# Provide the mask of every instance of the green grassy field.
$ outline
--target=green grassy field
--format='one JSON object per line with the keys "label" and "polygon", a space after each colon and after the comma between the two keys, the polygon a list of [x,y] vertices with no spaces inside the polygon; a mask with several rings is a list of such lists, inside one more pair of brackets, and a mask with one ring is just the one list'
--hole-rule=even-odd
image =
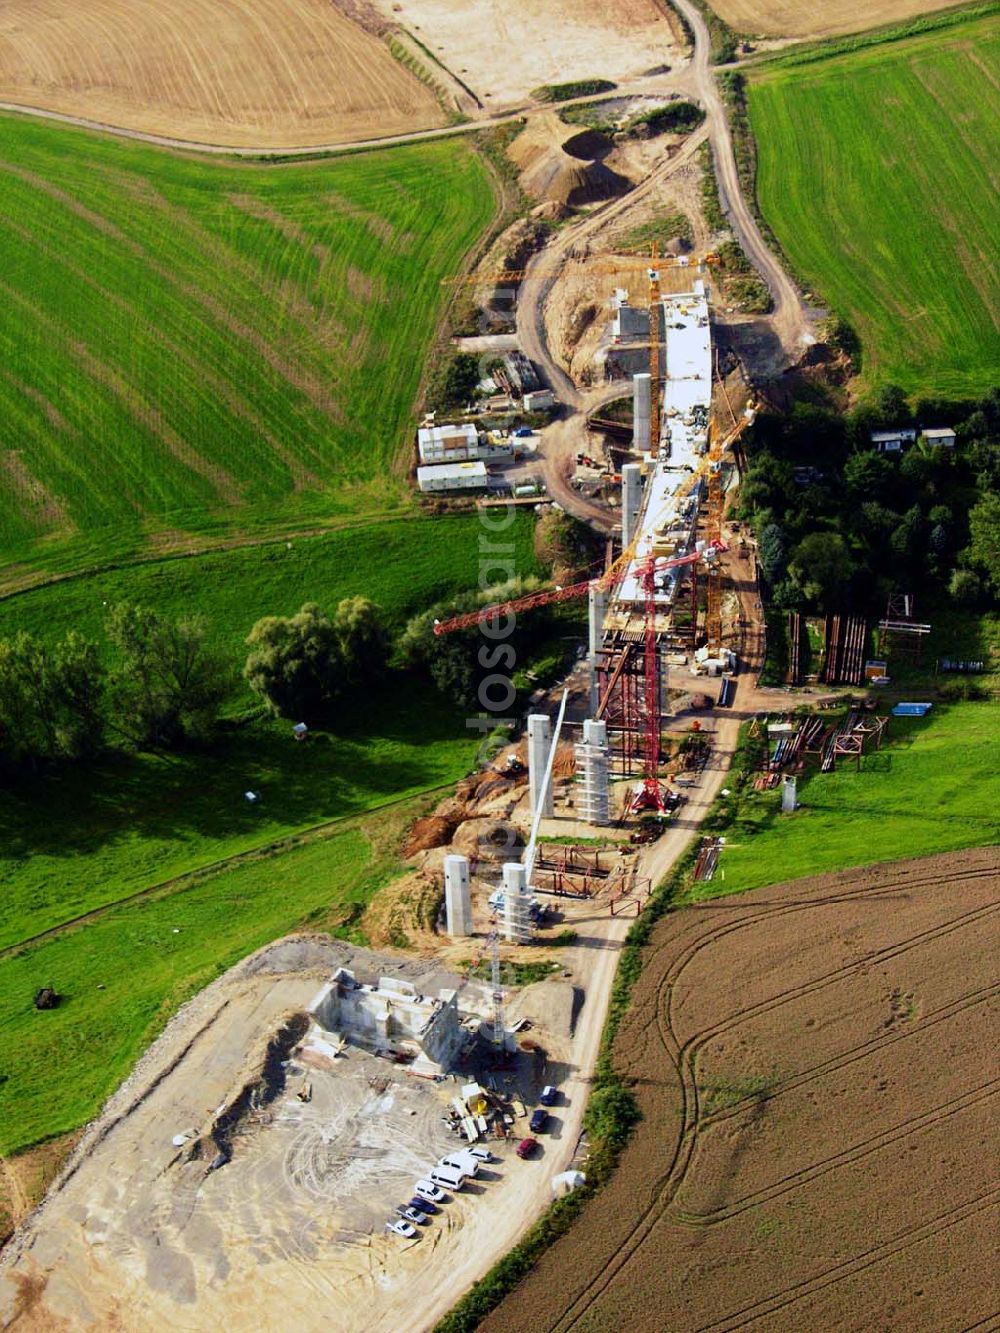
{"label": "green grassy field", "polygon": [[[397,870],[396,846],[403,823],[425,806],[410,804],[348,823],[331,836],[288,850],[279,858],[253,859],[217,874],[194,879],[164,895],[133,904],[113,906],[96,920],[0,958],[0,1152],[9,1153],[86,1123],[121,1080],[139,1054],[181,1003],[249,952],[297,927],[349,931],[354,915]],[[39,1014],[32,1006],[33,993],[41,984],[52,984],[65,998],[56,1010]]]}
{"label": "green grassy field", "polygon": [[[210,752],[111,756],[102,762],[20,781],[0,805],[0,948],[164,880],[301,829],[458,778],[473,761],[477,735],[465,731],[461,714],[426,683],[401,675],[371,696],[352,702],[330,734],[316,734],[305,747],[294,743],[288,722],[257,720],[226,732]],[[383,605],[395,627],[441,595],[475,581],[478,519],[468,516],[402,519],[320,537],[201,556],[129,566],[101,575],[58,582],[0,603],[6,626],[57,637],[73,626],[99,638],[107,603],[126,597],[181,616],[195,606],[208,617],[214,641],[231,663],[234,679],[245,657],[245,636],[258,614],[289,614],[310,597],[331,609],[341,597],[363,591]],[[519,515],[509,534],[519,571],[536,572],[530,515]],[[239,681],[230,708],[238,714],[255,698]],[[242,798],[248,788],[263,798],[255,807]],[[58,812],[58,836],[53,836],[52,811]]]}
{"label": "green grassy field", "polygon": [[[256,619],[266,614],[293,614],[305,601],[315,601],[331,611],[343,597],[364,594],[383,607],[393,627],[448,594],[474,586],[478,575],[478,539],[482,529],[475,514],[431,517],[418,515],[366,522],[316,537],[300,537],[236,549],[133,564],[54,582],[0,601],[0,621],[5,635],[23,629],[43,637],[60,637],[73,627],[99,641],[108,606],[123,599],[149,605],[168,615],[202,614],[208,622],[210,640],[230,657],[236,671],[246,657],[245,639]],[[513,564],[520,575],[541,573],[533,552],[534,516],[521,511],[503,538],[514,546]]]}
{"label": "green grassy field", "polygon": [[0,117],[0,243],[8,256],[0,314],[0,562],[56,570],[79,568],[168,542],[310,527],[409,506],[401,449],[410,431],[424,358],[443,305],[442,277],[457,268],[496,210],[489,175],[474,150],[451,140],[306,164],[245,165],[183,157],[134,143],[14,117]]}
{"label": "green grassy field", "polygon": [[[263,721],[238,676],[255,619],[362,593],[382,605],[393,630],[435,600],[478,583],[478,518],[421,516],[409,499],[405,451],[424,363],[444,302],[440,278],[458,266],[497,208],[486,168],[470,147],[450,142],[293,166],[210,163],[29,121],[0,117],[0,232],[9,255],[0,320],[0,587],[48,573],[59,578],[0,601],[0,636],[25,629],[49,639],[76,628],[100,641],[108,605],[127,598],[172,616],[202,614],[235,679],[229,719],[217,743],[206,753],[108,755],[98,762],[22,778],[0,798],[0,1153],[70,1130],[90,1117],[180,1002],[252,949],[302,924],[356,934],[361,908],[398,869],[398,841],[408,820],[472,765],[479,737],[465,729],[461,712],[417,678],[399,675],[348,707],[328,732],[296,745],[287,722]],[[510,533],[519,573],[536,573],[532,516],[520,515]],[[66,1000],[53,1014],[34,1013],[33,990],[51,982]]]}
{"label": "green grassy field", "polygon": [[724,894],[878,861],[920,856],[1000,842],[1000,814],[996,800],[996,758],[1000,741],[1000,710],[991,702],[936,704],[926,719],[891,718],[882,752],[865,755],[860,773],[846,761],[832,774],[811,773],[799,782],[800,809],[793,816],[781,815],[779,792],[753,793],[742,799],[714,880],[691,889],[694,898]]}
{"label": "green grassy field", "polygon": [[995,261],[1000,245],[1000,213],[996,206],[996,163],[1000,158],[1000,14],[804,65],[778,60],[753,75],[748,86],[750,119],[758,147],[757,189],[760,206],[801,279],[853,325],[863,344],[863,381],[871,386],[894,381],[913,394],[961,398],[975,395],[995,383],[1000,359],[1000,275]]}

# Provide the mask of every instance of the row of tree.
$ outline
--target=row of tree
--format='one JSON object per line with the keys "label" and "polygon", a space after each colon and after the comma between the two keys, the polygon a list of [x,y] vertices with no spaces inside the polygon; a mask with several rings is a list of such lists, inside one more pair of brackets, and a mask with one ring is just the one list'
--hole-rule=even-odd
{"label": "row of tree", "polygon": [[88,759],[109,746],[136,748],[167,748],[206,740],[230,687],[222,660],[205,645],[206,625],[201,619],[171,620],[148,609],[123,602],[110,610],[105,627],[107,654],[115,664],[109,669],[97,644],[72,630],[59,642],[47,643],[25,632],[0,642],[0,758],[6,765],[36,767],[48,761]]}
{"label": "row of tree", "polygon": [[[223,708],[237,687],[235,666],[207,642],[207,622],[199,617],[174,620],[145,607],[123,602],[108,611],[101,645],[72,630],[60,641],[48,642],[23,632],[0,642],[0,767],[36,769],[46,763],[87,760],[107,749],[168,750],[211,743]],[[250,651],[244,670],[245,680],[274,714],[329,724],[353,691],[377,681],[387,668],[390,641],[379,609],[366,599],[358,597],[343,600],[330,618],[315,604],[307,604],[293,617],[267,617],[256,622],[247,640]]]}
{"label": "row of tree", "polygon": [[[851,418],[812,404],[797,404],[789,414],[759,416],[747,446],[749,466],[740,494],[740,513],[758,538],[761,567],[774,604],[786,609],[876,611],[890,590],[948,589],[955,599],[971,605],[1000,591],[1000,389],[988,394],[958,425],[956,449],[914,445],[900,456],[874,453],[867,438],[871,409]],[[898,390],[884,391],[891,408]],[[899,419],[898,403],[889,416]]]}

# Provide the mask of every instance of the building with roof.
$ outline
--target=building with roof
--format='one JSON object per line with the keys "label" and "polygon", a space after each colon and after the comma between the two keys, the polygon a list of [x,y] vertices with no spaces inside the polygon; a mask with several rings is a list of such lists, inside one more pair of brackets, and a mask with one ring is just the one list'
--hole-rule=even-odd
{"label": "building with roof", "polygon": [[422,426],[418,432],[418,447],[421,464],[429,464],[461,461],[476,457],[479,444],[479,438],[476,426],[470,423]]}
{"label": "building with roof", "polygon": [[894,453],[901,452],[905,444],[911,444],[916,440],[917,432],[912,428],[899,428],[891,430],[874,431],[870,433],[870,440],[878,453]]}
{"label": "building with roof", "polygon": [[488,475],[485,463],[481,460],[477,460],[422,466],[417,469],[418,489],[424,493],[484,489],[488,488]]}
{"label": "building with roof", "polygon": [[954,448],[956,441],[956,432],[950,428],[931,428],[922,430],[921,437],[930,446]]}

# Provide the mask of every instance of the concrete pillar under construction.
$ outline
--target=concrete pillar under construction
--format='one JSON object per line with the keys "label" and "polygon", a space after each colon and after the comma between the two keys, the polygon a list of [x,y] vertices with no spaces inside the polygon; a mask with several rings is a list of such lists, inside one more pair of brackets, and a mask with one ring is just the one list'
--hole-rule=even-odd
{"label": "concrete pillar under construction", "polygon": [[602,720],[589,719],[584,722],[583,741],[575,747],[576,766],[578,778],[577,791],[577,810],[583,820],[593,826],[607,825],[610,821],[609,766],[609,753],[606,723]]}
{"label": "concrete pillar under construction", "polygon": [[588,681],[590,701],[590,712],[596,714],[600,701],[599,697],[598,654],[591,652],[588,656]]}
{"label": "concrete pillar under construction", "polygon": [[635,534],[642,498],[642,481],[641,466],[637,464],[625,464],[622,469],[622,541],[623,547],[629,546]]}
{"label": "concrete pillar under construction", "polygon": [[506,863],[503,868],[504,907],[503,922],[504,938],[510,942],[519,943],[526,943],[531,939],[530,896],[527,888],[525,867],[519,863]]}
{"label": "concrete pillar under construction", "polygon": [[651,376],[648,372],[633,375],[633,449],[640,452],[648,451],[651,446]]}
{"label": "concrete pillar under construction", "polygon": [[466,856],[458,854],[452,854],[445,857],[444,864],[446,918],[447,934],[454,936],[467,936],[473,934],[469,862]]}
{"label": "concrete pillar under construction", "polygon": [[550,720],[546,714],[531,714],[528,718],[527,730],[528,740],[529,793],[532,817],[541,808],[543,817],[552,818],[554,808],[551,782],[543,798],[542,789],[548,758],[551,739],[551,729]]}
{"label": "concrete pillar under construction", "polygon": [[600,650],[603,640],[603,626],[607,610],[608,598],[607,590],[597,581],[592,581],[589,586],[589,633],[588,652],[594,654]]}

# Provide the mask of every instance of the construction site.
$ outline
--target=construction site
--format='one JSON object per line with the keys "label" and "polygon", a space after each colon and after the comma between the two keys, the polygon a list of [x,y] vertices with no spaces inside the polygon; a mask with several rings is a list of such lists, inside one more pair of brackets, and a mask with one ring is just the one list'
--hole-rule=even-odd
{"label": "construction site", "polygon": [[[623,473],[621,551],[599,579],[535,597],[589,599],[589,651],[546,711],[531,713],[524,736],[412,831],[407,877],[444,888],[442,909],[423,961],[378,954],[319,937],[292,937],[251,956],[185,1005],[88,1130],[42,1209],[20,1231],[7,1254],[0,1309],[29,1327],[126,1317],[132,1326],[163,1327],[184,1310],[237,1328],[279,1323],[304,1301],[337,1306],[339,1327],[388,1328],[442,1300],[446,1272],[453,1291],[472,1281],[558,1191],[586,1179],[582,1115],[620,942],[663,868],[687,841],[723,780],[729,746],[670,683],[667,657],[703,674],[731,671],[707,593],[721,552],[721,459],[750,414],[736,417],[729,433],[712,430],[712,357],[707,286],[697,273],[686,292],[662,295],[652,267],[650,365],[634,379],[636,459]],[[433,1216],[415,1228],[397,1217],[414,1187],[470,1147],[482,1152],[472,1175],[460,1174]],[[642,818],[656,822],[656,848],[643,847]],[[544,1089],[544,1132],[534,1133]]]}
{"label": "construction site", "polygon": [[[632,373],[631,440],[620,474],[620,553],[615,557],[609,536],[607,567],[599,578],[502,603],[494,612],[514,614],[556,602],[588,597],[589,712],[575,721],[582,726],[579,750],[583,815],[589,824],[608,824],[610,811],[667,813],[673,793],[661,782],[662,738],[670,700],[666,671],[685,668],[694,676],[723,677],[720,704],[730,704],[739,654],[724,640],[721,559],[728,549],[722,530],[727,468],[739,438],[755,418],[752,397],[738,375],[737,408],[713,357],[708,276],[716,256],[659,258],[655,246],[647,264],[648,301],[637,307],[626,288],[614,287],[610,301],[609,340],[627,343],[632,360],[649,367]],[[440,635],[476,625],[482,611],[438,622],[434,631]],[[636,261],[608,259],[597,264],[599,270],[625,272]],[[637,779],[641,785],[625,795],[610,792],[611,781]],[[677,290],[663,291],[666,271]]]}

